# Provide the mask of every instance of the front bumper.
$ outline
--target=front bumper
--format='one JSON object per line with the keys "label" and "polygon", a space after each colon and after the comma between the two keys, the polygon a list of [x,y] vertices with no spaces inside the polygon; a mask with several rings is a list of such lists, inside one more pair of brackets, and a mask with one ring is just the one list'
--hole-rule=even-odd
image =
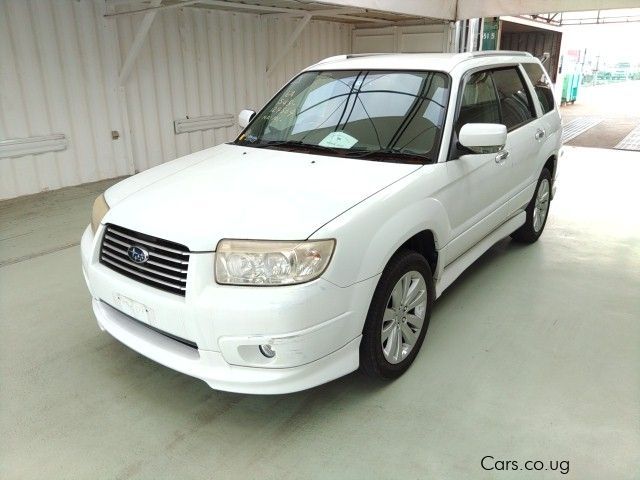
{"label": "front bumper", "polygon": [[[182,297],[161,291],[123,276],[98,263],[98,242],[103,228],[94,236],[89,226],[84,233],[81,244],[83,271],[93,299],[93,308],[100,327],[131,348],[164,365],[207,382],[212,388],[234,392],[271,394],[298,391],[324,383],[353,371],[358,367],[360,334],[378,277],[342,289],[322,279],[300,285],[281,287],[218,286],[213,279],[214,253],[192,253],[188,269],[186,297]],[[268,344],[277,352],[274,358],[268,358],[260,353],[259,345]],[[123,299],[143,308],[123,309]]]}

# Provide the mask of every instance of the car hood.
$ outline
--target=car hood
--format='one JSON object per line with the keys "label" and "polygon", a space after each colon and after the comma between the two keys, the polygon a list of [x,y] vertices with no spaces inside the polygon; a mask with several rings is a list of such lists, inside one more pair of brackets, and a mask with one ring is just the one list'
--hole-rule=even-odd
{"label": "car hood", "polygon": [[306,239],[317,229],[364,199],[418,169],[420,165],[390,163],[245,147],[225,144],[178,159],[129,178],[110,188],[104,195],[111,208],[102,223],[111,223],[154,236],[184,244],[192,251],[213,251],[221,238],[296,240]]}

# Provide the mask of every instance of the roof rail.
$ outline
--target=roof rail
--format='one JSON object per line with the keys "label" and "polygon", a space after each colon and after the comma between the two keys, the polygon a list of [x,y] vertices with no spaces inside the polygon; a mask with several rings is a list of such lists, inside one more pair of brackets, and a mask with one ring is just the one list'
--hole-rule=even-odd
{"label": "roof rail", "polygon": [[355,58],[373,56],[383,55],[387,55],[387,53],[359,53],[357,54],[345,54],[337,55],[325,58],[317,62],[315,65],[317,65],[333,61],[350,59],[351,58]]}
{"label": "roof rail", "polygon": [[355,58],[371,56],[389,55],[393,55],[393,53],[377,52],[373,52],[371,53],[364,53],[348,54],[347,53],[346,58]]}
{"label": "roof rail", "polygon": [[469,58],[473,58],[489,56],[515,56],[534,57],[531,53],[523,51],[496,50],[491,51],[483,51],[469,52]]}

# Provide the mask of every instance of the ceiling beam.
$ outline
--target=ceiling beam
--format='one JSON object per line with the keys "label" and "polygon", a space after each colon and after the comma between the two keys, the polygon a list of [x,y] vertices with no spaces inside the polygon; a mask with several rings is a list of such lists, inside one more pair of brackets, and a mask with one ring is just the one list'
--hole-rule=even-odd
{"label": "ceiling beam", "polygon": [[201,0],[196,3],[207,5],[215,6],[237,10],[244,10],[251,11],[255,13],[266,12],[288,13],[291,14],[304,15],[310,12],[306,10],[277,7],[264,5],[248,4],[215,0]]}
{"label": "ceiling beam", "polygon": [[[405,0],[394,2],[387,0],[346,0],[341,2],[332,0],[324,2],[343,6],[340,8],[309,10],[294,8],[277,7],[266,5],[250,4],[218,0],[184,0],[177,3],[164,5],[152,3],[149,7],[125,11],[105,13],[105,17],[125,16],[190,6],[195,7],[203,5],[228,9],[234,11],[245,11],[265,15],[270,18],[277,17],[303,17],[310,12],[315,17],[322,17],[355,22],[382,24],[393,24],[393,20],[387,20],[374,17],[362,16],[363,13],[371,13],[375,11],[425,18],[443,18],[438,16],[438,12],[432,9],[424,10],[430,15],[418,14],[423,9],[405,8],[415,2],[428,4],[433,3],[443,4],[435,0]],[[399,9],[386,10],[385,7],[390,8],[395,3],[406,6]],[[348,3],[359,3],[365,6],[348,7]],[[455,0],[447,0],[443,3],[455,2]],[[363,7],[376,7],[375,9]]]}
{"label": "ceiling beam", "polygon": [[[350,21],[366,23],[365,22],[371,23],[382,24],[390,24],[394,23],[393,21],[381,19],[373,17],[366,17],[351,15],[336,14],[327,18],[337,19],[341,19]],[[314,12],[314,17],[316,15]],[[318,16],[322,15],[317,15]]]}
{"label": "ceiling beam", "polygon": [[[322,0],[323,4],[334,5],[338,8],[324,10],[328,12],[333,12],[340,15],[347,14],[346,9],[357,10],[357,14],[363,11],[375,11],[426,18],[445,20],[454,20],[456,15],[456,0]],[[301,15],[310,11],[317,12],[321,10],[307,10],[232,2],[228,2],[217,0],[188,0],[179,3],[159,6],[155,9],[175,8],[197,4],[206,4],[231,9],[258,12],[285,13],[283,14],[297,13]],[[148,7],[124,12],[110,13],[105,16],[114,16],[127,15],[144,12],[151,9]]]}
{"label": "ceiling beam", "polygon": [[[386,24],[393,22],[391,21],[373,17],[365,17],[360,14],[367,13],[372,13],[368,10],[360,8],[344,8],[342,9],[322,9],[305,11],[301,11],[305,13],[311,13],[313,17],[323,17],[342,20],[346,20],[358,22],[382,23]],[[289,18],[302,15],[299,10],[294,10],[294,13],[279,13],[267,14],[263,15],[268,19],[281,18]]]}
{"label": "ceiling beam", "polygon": [[192,5],[201,1],[202,0],[186,0],[179,3],[173,4],[163,5],[159,4],[144,8],[119,12],[114,12],[108,13],[103,16],[107,17],[111,17],[131,15],[142,13],[147,13],[147,12],[164,10],[182,7],[188,6]]}
{"label": "ceiling beam", "polygon": [[561,32],[562,30],[559,24],[552,23],[548,23],[545,21],[535,20],[530,17],[524,16],[503,16],[499,18],[503,21],[514,23],[531,27],[538,29],[548,30],[552,31]]}
{"label": "ceiling beam", "polygon": [[628,23],[635,23],[640,22],[640,15],[607,16],[600,15],[600,10],[596,17],[567,18],[565,17],[561,22],[562,26],[588,25],[605,24]]}
{"label": "ceiling beam", "polygon": [[495,16],[535,14],[558,12],[565,12],[635,8],[640,7],[640,2],[636,0],[486,0],[482,1],[474,0],[457,0],[457,19],[465,19]]}
{"label": "ceiling beam", "polygon": [[[323,3],[335,5],[343,7],[353,7],[412,16],[444,20],[454,20],[456,16],[456,0],[322,0]],[[474,2],[483,3],[478,0],[471,0]],[[507,0],[501,3],[509,3]]]}

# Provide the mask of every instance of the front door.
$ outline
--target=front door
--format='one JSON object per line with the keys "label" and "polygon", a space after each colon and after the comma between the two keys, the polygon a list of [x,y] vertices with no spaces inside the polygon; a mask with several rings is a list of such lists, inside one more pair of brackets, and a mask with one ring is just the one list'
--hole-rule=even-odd
{"label": "front door", "polygon": [[[501,207],[506,201],[512,186],[511,171],[512,161],[511,152],[507,149],[484,154],[471,154],[454,146],[449,160],[446,164],[448,185],[436,195],[445,206],[449,216],[451,235],[445,250],[445,265],[452,262],[500,225],[506,220],[505,210]],[[454,141],[457,145],[457,135],[465,123],[502,123],[498,97],[491,70],[472,73],[466,78],[455,125]]]}

